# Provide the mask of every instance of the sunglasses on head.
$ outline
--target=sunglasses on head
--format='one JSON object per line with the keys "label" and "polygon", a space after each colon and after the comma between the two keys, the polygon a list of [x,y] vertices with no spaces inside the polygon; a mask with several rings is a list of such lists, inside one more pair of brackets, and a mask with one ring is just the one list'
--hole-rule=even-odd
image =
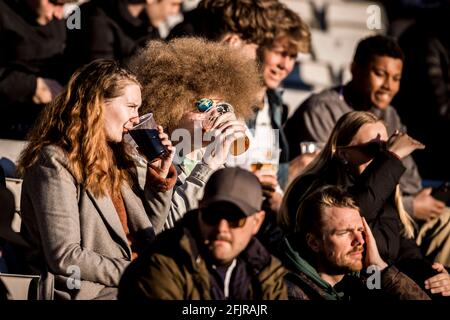
{"label": "sunglasses on head", "polygon": [[230,228],[240,228],[244,226],[246,222],[247,217],[242,215],[243,214],[228,212],[222,212],[214,210],[202,209],[201,212],[201,218],[204,223],[210,226],[215,226],[219,224],[222,219],[227,221]]}

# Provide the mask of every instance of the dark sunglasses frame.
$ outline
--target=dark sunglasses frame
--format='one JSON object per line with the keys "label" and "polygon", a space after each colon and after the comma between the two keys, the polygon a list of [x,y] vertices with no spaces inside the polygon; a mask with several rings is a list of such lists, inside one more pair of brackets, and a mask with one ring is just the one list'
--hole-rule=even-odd
{"label": "dark sunglasses frame", "polygon": [[215,226],[219,224],[222,219],[226,220],[228,223],[229,227],[234,229],[237,228],[242,228],[245,224],[247,220],[247,216],[237,215],[234,216],[229,214],[223,213],[211,212],[207,210],[203,209],[200,212],[201,218],[204,223],[210,226]]}

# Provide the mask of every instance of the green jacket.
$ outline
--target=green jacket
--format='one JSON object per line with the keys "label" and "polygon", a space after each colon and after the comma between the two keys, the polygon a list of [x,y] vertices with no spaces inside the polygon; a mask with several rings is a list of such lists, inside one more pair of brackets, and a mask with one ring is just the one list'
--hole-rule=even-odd
{"label": "green jacket", "polygon": [[[165,300],[211,300],[210,286],[210,276],[207,265],[194,236],[197,232],[197,221],[198,211],[191,211],[184,216],[174,228],[163,232],[146,252],[139,257],[128,267],[123,276],[119,288],[119,299],[138,301],[158,299]],[[254,237],[238,258],[246,263],[248,274],[252,275],[252,280],[249,288],[250,298],[254,300],[268,300],[287,299],[287,288],[284,282],[285,270],[279,260],[269,254],[265,248]]]}

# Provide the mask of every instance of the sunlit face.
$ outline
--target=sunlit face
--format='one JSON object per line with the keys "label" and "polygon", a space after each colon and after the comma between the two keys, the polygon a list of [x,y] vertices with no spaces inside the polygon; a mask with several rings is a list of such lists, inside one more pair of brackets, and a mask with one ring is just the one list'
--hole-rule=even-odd
{"label": "sunlit face", "polygon": [[315,237],[316,247],[314,250],[318,253],[318,270],[327,272],[329,274],[338,275],[361,270],[363,266],[363,260],[364,228],[360,214],[358,210],[350,208],[329,207],[325,209],[322,219],[322,238]]}
{"label": "sunlit face", "polygon": [[[228,264],[240,254],[247,246],[253,236],[257,233],[264,218],[264,212],[259,212],[252,215],[239,222],[238,219],[243,217],[232,204],[222,203],[218,205],[211,206],[206,213],[202,212],[199,216],[199,228],[205,244],[212,259],[219,264]],[[207,223],[207,219],[201,217],[206,214],[211,215],[216,215],[223,218],[216,218],[217,222],[213,224]],[[231,216],[232,222],[227,221]],[[238,212],[237,218],[234,218],[237,212]],[[243,226],[236,226],[241,224]]]}
{"label": "sunlit face", "polygon": [[133,83],[129,83],[124,87],[120,96],[106,101],[104,108],[104,127],[107,140],[113,142],[121,142],[124,135],[132,125],[138,123],[138,111],[142,103],[141,96],[141,91],[139,86]]}
{"label": "sunlit face", "polygon": [[386,56],[374,56],[368,66],[354,73],[354,80],[359,84],[373,106],[379,109],[385,109],[390,105],[392,100],[399,90],[403,64],[402,60]]}
{"label": "sunlit face", "polygon": [[42,25],[46,25],[54,19],[62,19],[64,14],[63,5],[57,1],[47,0],[26,0],[29,6],[35,13],[37,17],[37,22]]}
{"label": "sunlit face", "polygon": [[156,0],[148,4],[146,10],[152,25],[155,27],[157,27],[171,16],[177,15],[180,11],[183,0]]}
{"label": "sunlit face", "polygon": [[290,43],[288,38],[285,37],[275,40],[272,47],[262,49],[263,77],[265,86],[270,89],[276,89],[289,74],[293,70],[297,54],[297,49],[294,45]]}
{"label": "sunlit face", "polygon": [[[375,123],[367,123],[362,126],[361,127],[351,141],[349,146],[354,146],[363,145],[369,142],[377,140],[386,141],[388,140],[388,135],[387,130],[384,124],[380,121]],[[347,161],[355,166],[357,166],[360,173],[364,171],[366,167],[370,164],[373,156],[364,153],[356,148],[355,149],[347,150],[347,154],[344,156]]]}

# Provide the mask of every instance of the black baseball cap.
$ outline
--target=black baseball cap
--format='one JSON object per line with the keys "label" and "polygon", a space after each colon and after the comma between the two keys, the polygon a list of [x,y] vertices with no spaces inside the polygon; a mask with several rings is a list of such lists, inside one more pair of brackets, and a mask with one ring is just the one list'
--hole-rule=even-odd
{"label": "black baseball cap", "polygon": [[249,216],[261,210],[263,200],[262,187],[257,177],[249,171],[236,167],[232,167],[218,170],[212,174],[206,184],[203,197],[200,203],[200,208],[204,208],[219,202],[227,202],[232,204],[238,208],[245,216]]}

